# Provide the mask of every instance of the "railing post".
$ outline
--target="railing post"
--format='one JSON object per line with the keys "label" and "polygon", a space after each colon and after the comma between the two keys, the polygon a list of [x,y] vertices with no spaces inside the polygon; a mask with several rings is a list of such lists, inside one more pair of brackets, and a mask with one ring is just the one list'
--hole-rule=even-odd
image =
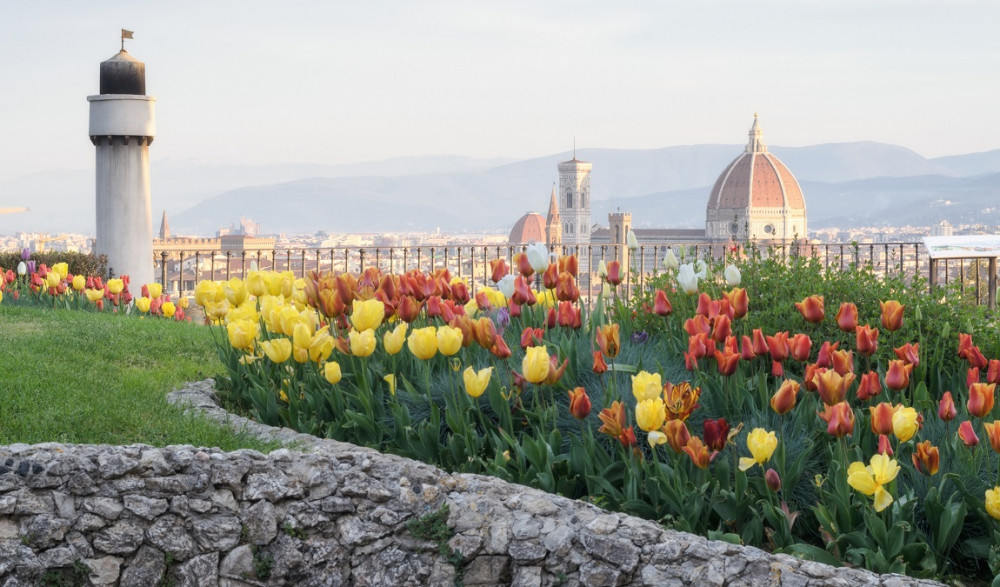
{"label": "railing post", "polygon": [[231,251],[226,251],[226,280],[231,279]]}
{"label": "railing post", "polygon": [[988,307],[991,312],[995,311],[996,307],[997,266],[997,257],[990,257],[988,264]]}
{"label": "railing post", "polygon": [[167,256],[168,256],[166,251],[162,251],[161,254],[161,284],[165,291],[167,288]]}

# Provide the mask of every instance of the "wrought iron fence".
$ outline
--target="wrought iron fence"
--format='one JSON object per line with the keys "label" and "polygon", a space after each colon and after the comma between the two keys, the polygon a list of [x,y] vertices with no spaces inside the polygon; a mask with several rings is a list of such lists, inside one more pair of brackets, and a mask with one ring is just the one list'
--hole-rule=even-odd
{"label": "wrought iron fence", "polygon": [[[399,273],[414,269],[426,272],[448,267],[452,275],[466,279],[473,290],[492,284],[489,260],[502,258],[513,264],[514,255],[527,249],[525,244],[502,245],[430,245],[383,247],[287,248],[232,251],[208,250],[162,250],[154,252],[156,277],[166,290],[179,295],[190,295],[198,281],[242,278],[254,267],[263,270],[291,271],[302,278],[311,270],[360,273],[366,267],[376,267],[385,272]],[[632,251],[619,244],[595,244],[587,246],[557,245],[549,249],[557,255],[576,254],[580,261],[580,286],[585,295],[601,283],[596,276],[600,263],[618,259],[627,269],[624,285],[627,293],[643,288],[650,277],[663,271],[663,262],[669,250],[682,262],[736,260],[750,255],[777,256],[781,258],[812,257],[827,269],[845,271],[867,266],[880,275],[896,274],[907,278],[920,277],[931,280],[930,259],[925,248],[919,242],[757,245],[693,242],[642,243]],[[988,259],[949,259],[939,261],[931,288],[957,281],[963,298],[982,305],[996,298],[988,291],[991,283]]]}

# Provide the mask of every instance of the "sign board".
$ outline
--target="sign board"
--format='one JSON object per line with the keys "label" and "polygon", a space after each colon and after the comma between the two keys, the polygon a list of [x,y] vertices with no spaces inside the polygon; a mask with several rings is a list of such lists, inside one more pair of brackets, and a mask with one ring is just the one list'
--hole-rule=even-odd
{"label": "sign board", "polygon": [[1000,235],[967,235],[965,236],[929,236],[922,238],[931,260],[954,258],[991,258],[1000,257]]}

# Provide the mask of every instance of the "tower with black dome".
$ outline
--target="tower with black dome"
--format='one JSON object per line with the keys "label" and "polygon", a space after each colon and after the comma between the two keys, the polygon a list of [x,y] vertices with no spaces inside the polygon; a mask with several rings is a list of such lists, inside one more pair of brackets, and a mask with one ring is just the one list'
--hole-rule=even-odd
{"label": "tower with black dome", "polygon": [[150,194],[149,147],[155,135],[154,98],[145,94],[145,65],[123,50],[100,64],[100,94],[90,96],[89,136],[96,149],[96,253],[107,255],[108,269],[117,276],[128,275],[136,288],[153,280],[152,228]]}

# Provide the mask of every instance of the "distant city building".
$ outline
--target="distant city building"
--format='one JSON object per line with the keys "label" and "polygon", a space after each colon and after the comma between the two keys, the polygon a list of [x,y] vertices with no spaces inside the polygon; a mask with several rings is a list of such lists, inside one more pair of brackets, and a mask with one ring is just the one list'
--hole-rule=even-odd
{"label": "distant city building", "polygon": [[592,164],[577,159],[574,151],[574,159],[558,164],[559,180],[558,196],[561,201],[559,205],[562,224],[562,244],[567,245],[576,245],[582,253],[590,243],[591,229],[590,207],[591,197],[591,177]]}
{"label": "distant city building", "polygon": [[546,242],[546,221],[544,217],[537,212],[528,212],[517,221],[511,231],[509,237],[508,242],[512,244],[525,244],[535,242]]}
{"label": "distant city building", "polygon": [[706,236],[713,241],[727,240],[786,241],[806,238],[807,232],[805,203],[801,188],[793,175],[777,157],[769,153],[763,139],[763,132],[755,113],[745,152],[736,158],[719,176],[709,197],[706,224]]}
{"label": "distant city building", "polygon": [[553,185],[548,213],[546,220],[545,237],[546,242],[550,247],[562,244],[562,225],[559,212],[558,198],[555,183]]}
{"label": "distant city building", "polygon": [[953,226],[946,220],[941,220],[938,224],[931,227],[931,236],[943,236],[948,237],[953,236],[954,232]]}

